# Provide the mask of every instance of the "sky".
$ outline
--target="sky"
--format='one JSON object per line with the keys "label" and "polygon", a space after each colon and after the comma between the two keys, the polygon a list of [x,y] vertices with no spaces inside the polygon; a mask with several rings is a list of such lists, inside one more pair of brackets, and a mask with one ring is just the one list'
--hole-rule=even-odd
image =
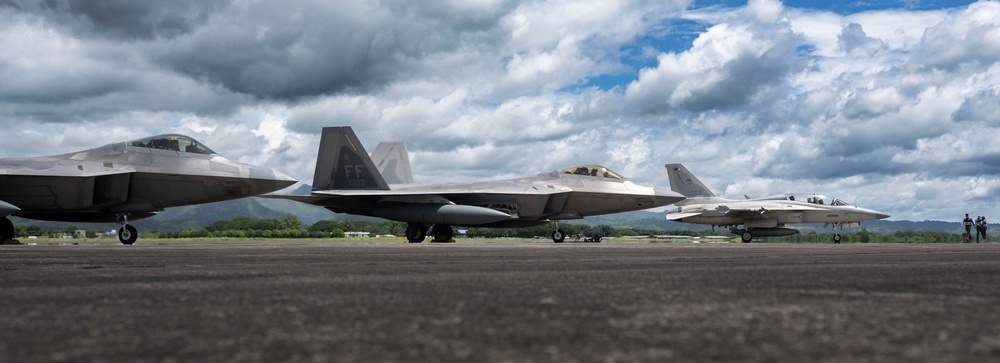
{"label": "sky", "polygon": [[416,1],[116,0],[0,0],[0,123],[4,128],[0,157],[21,157],[59,154],[162,133],[180,133],[194,137],[228,158],[278,169],[302,181],[311,183],[321,127],[352,125],[370,152],[379,141],[406,141],[417,183],[481,180],[525,176],[581,164],[601,164],[642,185],[668,186],[665,163],[682,162],[719,196],[738,198],[813,191],[893,215],[892,220],[961,220],[966,213],[1000,219],[1000,11],[998,1],[699,1],[695,0],[547,1],[467,0]]}

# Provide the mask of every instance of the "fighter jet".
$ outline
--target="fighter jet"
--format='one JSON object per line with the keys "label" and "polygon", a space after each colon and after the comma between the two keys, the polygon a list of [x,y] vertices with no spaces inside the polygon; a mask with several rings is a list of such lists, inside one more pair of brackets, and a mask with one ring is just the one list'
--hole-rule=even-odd
{"label": "fighter jet", "polygon": [[675,204],[676,208],[669,210],[666,216],[667,220],[706,225],[731,227],[731,232],[740,236],[743,242],[750,242],[755,237],[797,235],[798,230],[783,227],[787,224],[796,223],[822,223],[832,226],[834,230],[833,241],[838,244],[842,238],[836,231],[837,227],[859,226],[860,222],[888,218],[887,214],[849,204],[839,199],[811,193],[792,193],[755,199],[735,200],[717,197],[701,182],[681,164],[666,164],[671,189],[687,197],[684,201]]}
{"label": "fighter jet", "polygon": [[77,222],[113,222],[122,224],[117,237],[124,244],[133,244],[137,238],[137,230],[128,222],[153,216],[164,208],[213,202],[241,198],[276,191],[296,183],[293,178],[272,169],[231,161],[190,137],[174,134],[166,134],[136,140],[114,143],[97,148],[56,156],[0,159],[0,240],[14,238],[14,226],[7,216],[11,215],[32,219]]}
{"label": "fighter jet", "polygon": [[415,243],[425,241],[429,225],[435,242],[445,242],[453,237],[453,226],[470,226],[511,228],[537,226],[557,222],[550,238],[557,243],[565,240],[565,232],[558,227],[558,220],[577,219],[588,216],[638,210],[667,205],[684,199],[682,195],[662,189],[638,185],[600,165],[584,165],[508,180],[420,185],[412,183],[409,160],[404,143],[381,143],[374,154],[379,166],[370,158],[351,127],[325,127],[322,132],[311,196],[267,195],[263,197],[289,199],[324,207],[334,212],[377,217],[407,223],[406,234],[408,241]]}

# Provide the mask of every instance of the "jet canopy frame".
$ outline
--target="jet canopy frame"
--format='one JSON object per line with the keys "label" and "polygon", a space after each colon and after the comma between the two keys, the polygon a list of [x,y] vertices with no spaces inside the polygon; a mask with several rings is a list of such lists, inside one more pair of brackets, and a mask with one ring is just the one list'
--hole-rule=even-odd
{"label": "jet canopy frame", "polygon": [[627,180],[619,174],[603,166],[597,165],[589,164],[587,165],[581,165],[562,169],[562,173],[567,174],[600,177],[621,180]]}
{"label": "jet canopy frame", "polygon": [[784,194],[762,198],[768,200],[782,200],[795,201],[820,205],[839,206],[845,206],[852,205],[838,198],[828,196],[820,194],[810,193],[788,193]]}
{"label": "jet canopy frame", "polygon": [[133,147],[143,147],[152,149],[167,150],[172,151],[193,153],[207,155],[215,155],[216,153],[202,143],[188,136],[177,134],[163,134],[130,141],[127,144]]}

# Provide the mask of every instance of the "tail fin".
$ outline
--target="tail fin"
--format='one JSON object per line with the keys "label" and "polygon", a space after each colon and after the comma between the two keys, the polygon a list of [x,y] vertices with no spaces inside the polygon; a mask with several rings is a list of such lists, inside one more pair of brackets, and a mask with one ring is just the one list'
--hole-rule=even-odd
{"label": "tail fin", "polygon": [[341,127],[323,127],[313,184],[313,190],[389,190],[388,186],[350,126]]}
{"label": "tail fin", "polygon": [[378,170],[389,184],[412,184],[413,180],[409,157],[406,147],[404,142],[381,142],[372,153],[371,156]]}
{"label": "tail fin", "polygon": [[668,172],[671,190],[687,197],[714,197],[715,195],[701,182],[681,164],[666,164],[665,166]]}

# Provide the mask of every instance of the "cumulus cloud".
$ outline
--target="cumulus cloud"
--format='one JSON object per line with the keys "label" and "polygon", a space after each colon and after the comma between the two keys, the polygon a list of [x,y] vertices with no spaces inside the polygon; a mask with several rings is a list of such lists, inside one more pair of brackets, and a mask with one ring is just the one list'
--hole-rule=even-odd
{"label": "cumulus cloud", "polygon": [[764,101],[767,92],[780,87],[791,68],[795,44],[795,37],[788,22],[780,17],[782,5],[774,0],[750,1],[745,14],[730,21],[712,26],[698,37],[689,50],[679,53],[663,53],[658,58],[658,67],[642,69],[637,80],[629,85],[625,95],[630,108],[642,114],[659,113],[677,110],[702,111],[733,108]]}
{"label": "cumulus cloud", "polygon": [[845,52],[861,52],[864,54],[871,55],[885,48],[885,44],[880,40],[868,37],[860,24],[855,23],[851,23],[844,26],[838,38],[838,44],[840,49]]}
{"label": "cumulus cloud", "polygon": [[918,50],[918,55],[921,65],[925,67],[953,70],[958,67],[965,66],[980,68],[987,68],[1000,60],[1000,3],[993,1],[980,1],[959,12],[954,13],[939,23],[927,28]]}
{"label": "cumulus cloud", "polygon": [[109,0],[85,1],[59,0],[44,1],[20,0],[6,0],[0,4],[19,11],[36,15],[51,26],[58,27],[69,33],[91,37],[108,38],[125,41],[140,39],[169,38],[190,32],[202,25],[214,14],[222,9],[231,0],[182,0],[166,2],[147,1]]}

